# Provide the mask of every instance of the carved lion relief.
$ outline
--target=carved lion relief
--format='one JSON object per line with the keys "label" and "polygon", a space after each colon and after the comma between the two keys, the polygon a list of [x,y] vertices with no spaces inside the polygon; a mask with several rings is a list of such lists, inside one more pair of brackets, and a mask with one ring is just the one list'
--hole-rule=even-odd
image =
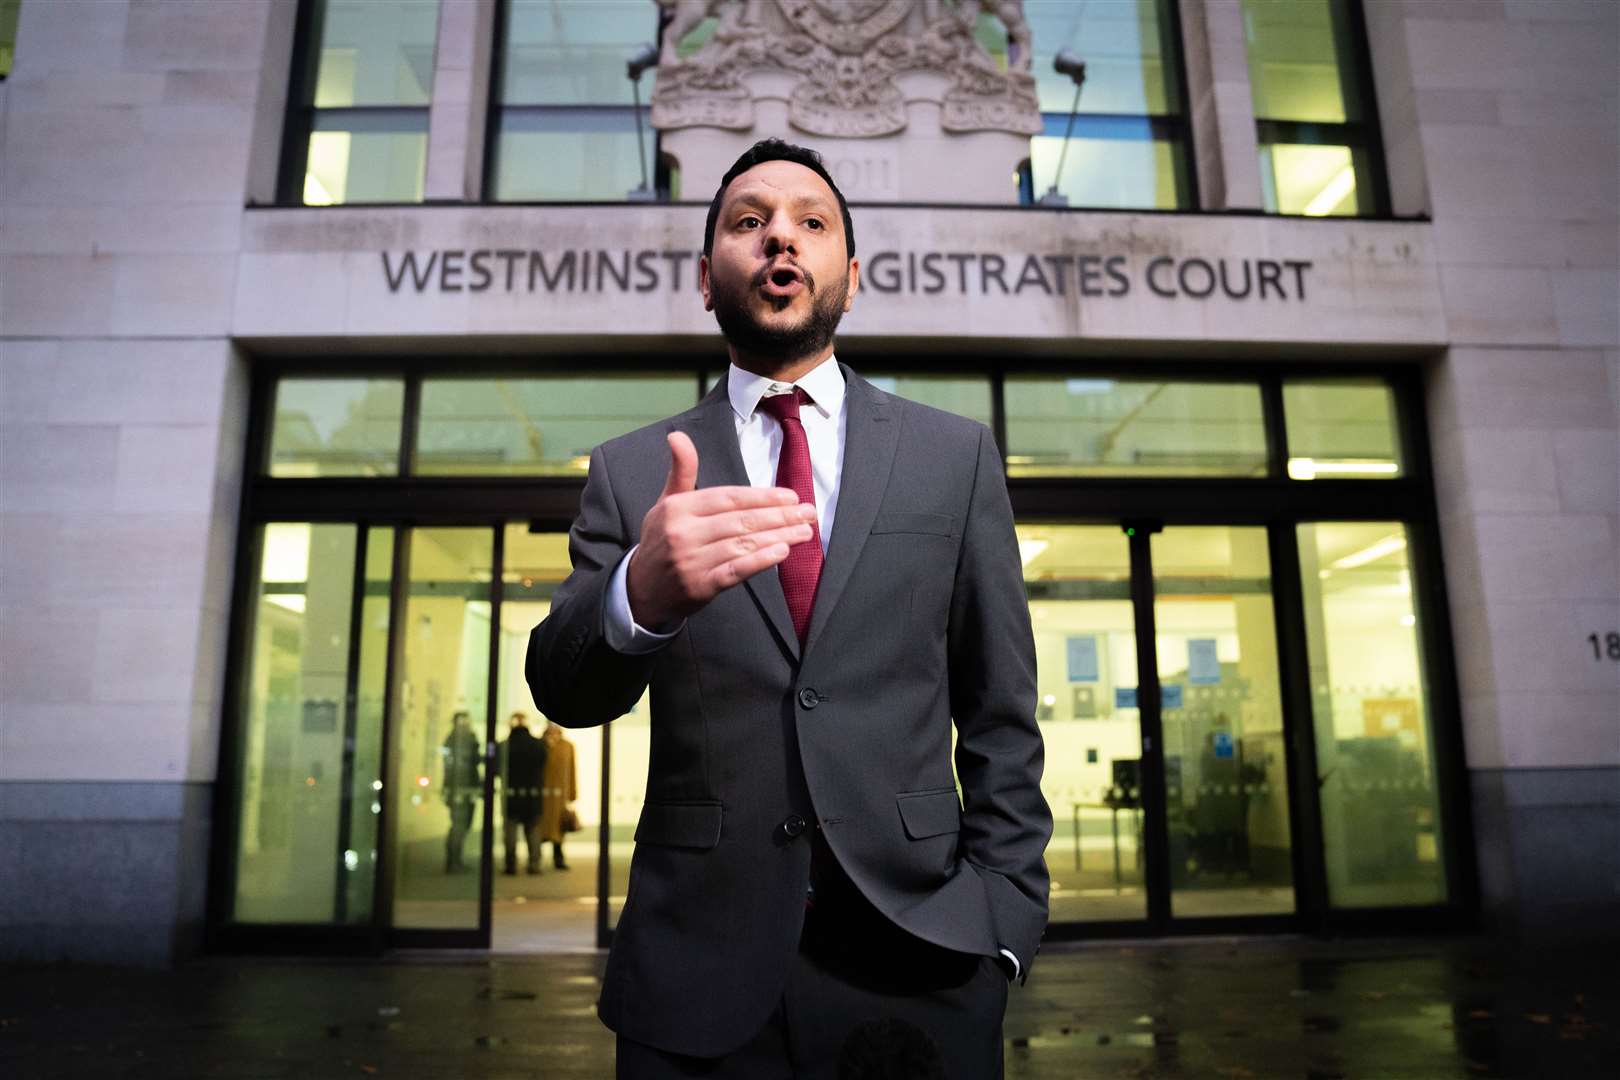
{"label": "carved lion relief", "polygon": [[[753,102],[744,76],[756,71],[787,71],[796,76],[788,101],[790,123],[808,134],[838,137],[872,137],[896,134],[907,127],[905,100],[895,76],[914,71],[936,72],[949,80],[941,101],[941,127],[949,132],[1003,131],[1032,136],[1042,129],[1034,83],[1030,70],[1030,36],[1020,0],[753,0],[657,0],[670,13],[652,106],[652,123],[656,128],[715,127],[745,131],[753,126]],[[1006,70],[974,37],[973,31],[982,11],[993,13],[1008,30],[1009,52]],[[676,45],[711,15],[719,20],[712,35],[696,53],[682,60]]]}

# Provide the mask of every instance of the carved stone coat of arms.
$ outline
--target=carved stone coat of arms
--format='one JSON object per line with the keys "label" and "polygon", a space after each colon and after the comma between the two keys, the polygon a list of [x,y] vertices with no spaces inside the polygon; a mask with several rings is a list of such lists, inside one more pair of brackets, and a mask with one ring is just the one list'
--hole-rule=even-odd
{"label": "carved stone coat of arms", "polygon": [[[665,131],[695,127],[746,130],[754,126],[754,79],[762,75],[787,78],[788,123],[811,135],[851,138],[891,136],[908,128],[907,101],[937,99],[940,131],[955,133],[996,131],[1028,136],[1042,130],[1034,81],[1030,73],[1029,31],[1018,0],[657,0],[670,15],[652,107],[652,125]],[[982,14],[993,14],[1005,28],[1010,46],[1004,59],[991,54],[974,35]],[[717,21],[708,39],[692,54],[681,58],[678,43],[711,16]],[[935,77],[906,81],[913,73]]]}

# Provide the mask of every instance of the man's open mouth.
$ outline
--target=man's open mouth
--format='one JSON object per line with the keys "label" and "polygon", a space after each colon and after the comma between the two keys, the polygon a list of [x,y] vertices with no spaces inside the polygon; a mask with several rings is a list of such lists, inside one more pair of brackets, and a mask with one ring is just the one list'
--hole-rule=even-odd
{"label": "man's open mouth", "polygon": [[805,288],[805,278],[801,271],[790,265],[785,264],[766,270],[760,288],[769,297],[790,297],[797,294]]}

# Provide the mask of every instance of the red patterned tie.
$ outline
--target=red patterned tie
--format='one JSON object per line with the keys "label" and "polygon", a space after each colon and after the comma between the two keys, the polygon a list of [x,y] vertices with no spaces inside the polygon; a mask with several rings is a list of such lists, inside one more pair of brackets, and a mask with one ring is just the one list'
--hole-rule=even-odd
{"label": "red patterned tie", "polygon": [[[795,388],[793,393],[762,397],[759,407],[777,420],[783,435],[775,486],[793,489],[799,496],[801,503],[816,504],[807,438],[799,413],[801,404],[810,400],[803,388]],[[811,539],[792,546],[786,558],[778,567],[780,579],[797,636],[802,646],[806,638],[823,561],[818,521],[813,521]]]}

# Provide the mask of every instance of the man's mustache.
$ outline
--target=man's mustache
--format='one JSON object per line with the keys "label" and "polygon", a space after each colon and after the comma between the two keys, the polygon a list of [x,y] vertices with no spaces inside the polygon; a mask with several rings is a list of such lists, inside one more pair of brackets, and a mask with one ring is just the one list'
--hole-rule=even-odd
{"label": "man's mustache", "polygon": [[814,292],[816,288],[815,280],[813,274],[795,260],[790,257],[785,260],[770,264],[757,271],[752,280],[752,288],[761,288],[767,283],[771,275],[785,265],[790,266],[800,274],[808,291]]}

